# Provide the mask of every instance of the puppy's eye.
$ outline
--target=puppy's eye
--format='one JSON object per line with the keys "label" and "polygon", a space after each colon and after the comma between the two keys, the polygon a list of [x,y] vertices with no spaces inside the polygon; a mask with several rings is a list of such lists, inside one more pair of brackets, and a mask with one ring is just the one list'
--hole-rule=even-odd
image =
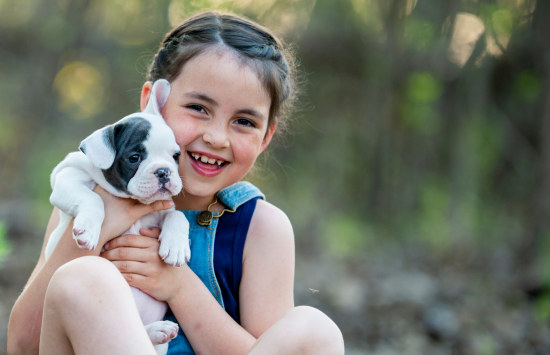
{"label": "puppy's eye", "polygon": [[179,162],[179,158],[181,154],[180,152],[176,152],[173,156],[174,160],[177,162]]}
{"label": "puppy's eye", "polygon": [[135,154],[131,156],[128,159],[129,162],[132,163],[136,163],[140,161],[141,159],[141,158],[140,154]]}

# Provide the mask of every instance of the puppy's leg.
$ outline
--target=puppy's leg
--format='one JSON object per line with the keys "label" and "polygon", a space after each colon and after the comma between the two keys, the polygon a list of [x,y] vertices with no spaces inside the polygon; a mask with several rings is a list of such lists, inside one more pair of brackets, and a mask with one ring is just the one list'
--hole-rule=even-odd
{"label": "puppy's leg", "polygon": [[162,232],[159,238],[161,242],[159,254],[164,261],[169,264],[175,266],[181,266],[187,261],[189,261],[191,256],[188,236],[189,234],[189,223],[183,213],[175,210],[171,210],[166,213],[162,222],[161,225]]}
{"label": "puppy's leg", "polygon": [[150,339],[156,350],[158,355],[162,355],[167,353],[168,348],[168,342],[176,337],[178,332],[179,328],[177,324],[169,321],[158,321],[147,325],[145,325],[145,329]]}
{"label": "puppy's leg", "polygon": [[76,240],[78,247],[90,250],[94,249],[97,245],[104,217],[104,207],[103,202],[99,196],[91,190],[96,186],[87,173],[77,168],[67,167],[62,170],[56,175],[54,188],[50,198],[50,202],[61,210],[70,215],[75,217],[73,228],[73,238]]}

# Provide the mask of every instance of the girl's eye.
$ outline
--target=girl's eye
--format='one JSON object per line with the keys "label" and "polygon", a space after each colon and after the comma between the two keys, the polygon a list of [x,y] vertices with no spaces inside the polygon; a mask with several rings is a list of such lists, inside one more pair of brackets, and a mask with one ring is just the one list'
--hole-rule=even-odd
{"label": "girl's eye", "polygon": [[131,156],[128,159],[129,162],[132,163],[136,163],[140,161],[141,159],[141,158],[140,154],[135,154]]}
{"label": "girl's eye", "polygon": [[187,107],[198,112],[205,113],[206,113],[205,109],[200,105],[194,104],[190,105],[187,106]]}
{"label": "girl's eye", "polygon": [[247,119],[241,118],[236,120],[236,123],[243,126],[255,127],[255,124],[251,121]]}

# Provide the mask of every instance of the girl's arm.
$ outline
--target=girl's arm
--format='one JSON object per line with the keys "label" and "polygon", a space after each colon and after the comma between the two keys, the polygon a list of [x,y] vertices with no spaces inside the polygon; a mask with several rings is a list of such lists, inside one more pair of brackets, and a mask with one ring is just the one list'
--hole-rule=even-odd
{"label": "girl's arm", "polygon": [[9,322],[8,333],[8,354],[38,354],[44,299],[47,287],[51,278],[57,269],[66,263],[79,257],[93,255],[98,256],[104,243],[121,234],[143,215],[152,211],[169,208],[168,204],[160,202],[148,206],[136,204],[134,200],[115,198],[100,188],[96,188],[95,192],[100,194],[104,200],[106,209],[106,216],[103,224],[99,243],[95,250],[90,251],[78,248],[72,237],[72,221],[68,226],[48,260],[45,259],[44,250],[50,235],[59,223],[59,211],[54,208],[46,231],[42,249],[38,262],[23,291],[13,307]]}
{"label": "girl's arm", "polygon": [[254,342],[284,314],[294,306],[293,292],[294,276],[294,237],[291,225],[286,215],[276,207],[262,200],[258,200],[246,240],[243,258],[243,270],[240,288],[240,306],[241,326],[236,323],[223,309],[196,275],[187,275],[183,292],[169,302],[171,308],[190,342],[196,353],[233,355],[248,353]]}
{"label": "girl's arm", "polygon": [[294,306],[293,297],[294,265],[294,240],[292,228],[285,214],[267,202],[258,201],[250,226],[245,245],[243,260],[243,271],[240,289],[240,308],[242,326],[236,323],[218,303],[200,279],[186,265],[176,268],[166,264],[158,257],[159,242],[152,237],[158,237],[158,231],[141,230],[145,236],[123,236],[112,241],[103,256],[112,261],[119,269],[130,285],[138,288],[157,299],[167,301],[196,353],[213,354],[246,354],[258,337],[279,319],[283,314]]}
{"label": "girl's arm", "polygon": [[71,234],[72,226],[72,222],[69,226],[60,239],[56,247],[48,260],[45,259],[44,250],[50,235],[57,226],[59,222],[59,211],[54,208],[47,228],[41,253],[38,262],[23,291],[15,303],[10,316],[8,331],[8,354],[38,354],[44,299],[47,287],[54,272],[62,265],[69,261],[85,255],[95,255],[96,251],[89,251],[77,248]]}

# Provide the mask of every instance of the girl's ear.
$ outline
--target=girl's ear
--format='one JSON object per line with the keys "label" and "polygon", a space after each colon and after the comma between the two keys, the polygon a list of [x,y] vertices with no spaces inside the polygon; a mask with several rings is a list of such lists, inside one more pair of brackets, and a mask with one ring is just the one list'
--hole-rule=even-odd
{"label": "girl's ear", "polygon": [[147,106],[148,103],[151,95],[153,84],[151,81],[146,81],[143,85],[141,93],[140,104],[140,110],[143,112]]}
{"label": "girl's ear", "polygon": [[264,151],[268,146],[271,141],[276,130],[277,125],[278,121],[276,118],[273,123],[269,126],[266,133],[261,145],[260,149],[260,153]]}

